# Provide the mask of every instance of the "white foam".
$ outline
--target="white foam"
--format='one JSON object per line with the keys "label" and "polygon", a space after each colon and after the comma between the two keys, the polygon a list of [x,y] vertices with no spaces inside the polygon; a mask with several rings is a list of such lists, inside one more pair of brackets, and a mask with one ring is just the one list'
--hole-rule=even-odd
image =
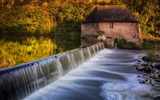
{"label": "white foam", "polygon": [[142,84],[122,83],[104,83],[106,84],[102,85],[102,92],[100,94],[104,99],[105,100],[151,100],[151,98],[149,98],[150,93],[151,89],[152,88],[148,85]]}
{"label": "white foam", "polygon": [[117,92],[109,91],[104,93],[105,96],[105,100],[123,100],[123,98],[121,94]]}
{"label": "white foam", "polygon": [[107,83],[102,86],[102,90],[115,91],[124,91],[130,88],[132,87],[127,84],[123,83],[117,83],[119,84],[115,83]]}

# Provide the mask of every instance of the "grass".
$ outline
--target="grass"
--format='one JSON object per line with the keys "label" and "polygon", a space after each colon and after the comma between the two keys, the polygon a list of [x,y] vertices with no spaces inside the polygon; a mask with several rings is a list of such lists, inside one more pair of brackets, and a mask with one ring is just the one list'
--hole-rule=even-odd
{"label": "grass", "polygon": [[147,53],[148,58],[149,56],[150,61],[157,61],[155,60],[160,59],[160,56],[157,55],[154,50],[148,50]]}

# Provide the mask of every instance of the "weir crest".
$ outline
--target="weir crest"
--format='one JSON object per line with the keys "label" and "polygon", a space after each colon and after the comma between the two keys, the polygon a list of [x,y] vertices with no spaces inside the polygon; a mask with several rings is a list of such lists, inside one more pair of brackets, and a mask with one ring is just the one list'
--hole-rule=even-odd
{"label": "weir crest", "polygon": [[100,43],[82,48],[77,49],[72,51],[61,54],[54,55],[43,59],[16,66],[14,67],[5,69],[0,71],[0,100],[17,100],[22,99],[37,90],[53,82],[58,79],[58,78],[63,76],[71,70],[77,67],[87,60],[92,57],[99,52],[99,51],[104,49],[104,45],[103,43]]}

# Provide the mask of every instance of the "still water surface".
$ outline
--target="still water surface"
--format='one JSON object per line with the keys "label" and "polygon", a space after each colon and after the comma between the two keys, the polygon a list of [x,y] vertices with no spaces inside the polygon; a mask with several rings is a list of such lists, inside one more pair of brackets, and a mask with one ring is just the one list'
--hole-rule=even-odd
{"label": "still water surface", "polygon": [[0,69],[6,68],[17,65],[19,64],[28,62],[36,60],[53,55],[59,53],[61,53],[65,51],[74,49],[79,47],[80,46],[79,43],[81,42],[77,41],[64,40],[56,39],[52,38],[48,36],[28,36],[1,36],[0,34]]}

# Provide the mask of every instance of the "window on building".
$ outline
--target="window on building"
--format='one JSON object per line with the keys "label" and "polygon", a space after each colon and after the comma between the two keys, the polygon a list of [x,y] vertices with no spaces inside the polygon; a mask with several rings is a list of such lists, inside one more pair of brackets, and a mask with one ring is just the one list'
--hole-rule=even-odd
{"label": "window on building", "polygon": [[136,38],[137,35],[135,34],[134,33],[133,38]]}
{"label": "window on building", "polygon": [[92,28],[94,28],[94,24],[92,22],[91,27]]}
{"label": "window on building", "polygon": [[113,28],[113,23],[110,23],[110,24],[109,28]]}

